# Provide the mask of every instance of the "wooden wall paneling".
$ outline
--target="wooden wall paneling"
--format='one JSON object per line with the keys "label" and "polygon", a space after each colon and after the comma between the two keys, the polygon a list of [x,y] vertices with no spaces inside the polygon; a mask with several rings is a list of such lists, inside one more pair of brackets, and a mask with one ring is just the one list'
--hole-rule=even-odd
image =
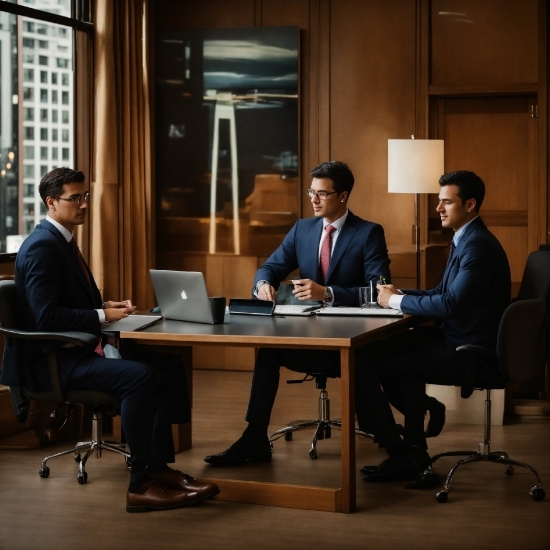
{"label": "wooden wall paneling", "polygon": [[550,221],[549,217],[550,207],[548,202],[550,198],[550,141],[548,120],[549,112],[549,97],[548,93],[550,73],[549,69],[550,53],[550,42],[549,35],[550,15],[547,0],[539,0],[538,43],[538,89],[537,96],[538,118],[538,172],[537,176],[539,196],[539,206],[543,214],[539,220],[538,226],[539,244],[550,242],[548,230],[550,229]]}
{"label": "wooden wall paneling", "polygon": [[412,194],[389,194],[387,190],[387,139],[392,138],[409,138],[415,131],[416,120],[415,101],[415,76],[416,4],[415,0],[402,0],[391,2],[366,2],[354,0],[338,0],[331,3],[331,85],[330,89],[331,143],[330,148],[332,157],[347,162],[354,172],[356,183],[350,199],[350,209],[358,215],[383,225],[388,245],[411,243],[411,228],[414,222],[414,198]]}
{"label": "wooden wall paneling", "polygon": [[431,0],[431,36],[432,46],[431,51],[432,67],[430,84],[449,86],[495,84],[537,83],[538,69],[537,53],[538,47],[538,0],[486,0],[482,2],[474,0]]}

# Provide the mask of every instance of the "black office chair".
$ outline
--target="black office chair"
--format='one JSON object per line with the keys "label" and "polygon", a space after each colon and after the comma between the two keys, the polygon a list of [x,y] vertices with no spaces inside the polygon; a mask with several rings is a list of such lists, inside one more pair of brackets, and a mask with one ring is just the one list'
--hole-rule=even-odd
{"label": "black office chair", "polygon": [[[496,355],[493,350],[474,345],[459,346],[457,350],[463,357],[467,367],[466,383],[462,388],[462,396],[467,397],[475,389],[486,390],[483,442],[478,444],[478,451],[457,451],[442,453],[432,457],[432,463],[444,456],[465,456],[449,470],[443,489],[436,494],[437,500],[442,503],[447,501],[452,478],[457,468],[463,464],[479,461],[487,461],[507,465],[506,474],[510,475],[514,474],[514,465],[529,469],[537,479],[537,484],[528,492],[536,502],[545,499],[545,492],[542,487],[542,483],[537,471],[527,464],[510,458],[505,451],[491,451],[491,389],[503,389],[508,381],[523,381],[532,378],[538,370],[544,368],[546,357],[547,303],[543,298],[514,301],[504,312],[499,328]],[[499,375],[487,373],[487,362],[498,363]]]}
{"label": "black office chair", "polygon": [[[316,388],[320,390],[319,403],[319,418],[316,420],[298,420],[289,422],[287,426],[273,433],[268,437],[271,443],[284,436],[286,441],[291,441],[293,432],[309,429],[315,429],[312,439],[309,454],[312,460],[317,458],[316,444],[318,440],[327,439],[331,438],[331,432],[332,428],[341,429],[341,421],[330,420],[330,401],[326,390],[327,374],[308,373],[302,380],[286,380],[290,384],[301,383],[305,381],[315,380]],[[373,439],[371,434],[355,429],[355,434]]]}
{"label": "black office chair", "polygon": [[[9,387],[10,394],[17,419],[24,423],[27,419],[29,404],[32,399],[61,406],[65,404],[79,404],[91,406],[93,415],[91,441],[79,442],[75,447],[44,458],[39,471],[40,478],[49,478],[50,470],[46,463],[49,459],[71,453],[75,454],[75,459],[79,464],[77,479],[79,484],[86,484],[88,476],[85,467],[89,457],[95,452],[97,457],[101,457],[103,449],[123,455],[127,463],[130,456],[126,445],[102,440],[102,422],[104,414],[117,415],[120,405],[118,397],[107,393],[89,390],[65,391],[61,386],[56,352],[51,352],[48,357],[52,389],[43,391],[31,391],[23,387]],[[16,297],[15,281],[0,281],[0,333],[9,338],[28,340],[58,340],[93,350],[97,343],[97,337],[88,333],[74,332],[53,333],[49,332],[33,332],[18,330],[15,325]]]}

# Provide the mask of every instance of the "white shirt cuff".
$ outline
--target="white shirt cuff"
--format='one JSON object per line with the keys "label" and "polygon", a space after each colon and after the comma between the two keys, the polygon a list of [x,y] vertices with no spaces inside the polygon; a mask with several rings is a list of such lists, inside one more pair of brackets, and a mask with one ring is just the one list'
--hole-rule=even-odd
{"label": "white shirt cuff", "polygon": [[100,324],[101,323],[105,322],[105,314],[103,309],[96,309],[96,310],[98,314]]}
{"label": "white shirt cuff", "polygon": [[401,302],[404,296],[403,294],[393,294],[389,299],[388,303],[391,309],[401,309]]}

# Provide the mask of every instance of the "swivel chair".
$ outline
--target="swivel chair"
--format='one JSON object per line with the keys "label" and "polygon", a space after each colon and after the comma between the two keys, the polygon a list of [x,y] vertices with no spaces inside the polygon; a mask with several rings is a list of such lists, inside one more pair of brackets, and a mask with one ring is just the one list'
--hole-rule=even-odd
{"label": "swivel chair", "polygon": [[[507,465],[506,474],[511,476],[514,472],[514,465],[529,469],[537,479],[537,484],[533,486],[529,493],[535,501],[542,501],[545,497],[545,492],[542,487],[542,482],[536,470],[527,464],[510,458],[505,451],[491,451],[491,389],[503,389],[509,380],[514,381],[528,380],[539,370],[544,368],[546,356],[547,304],[543,298],[521,300],[511,303],[504,313],[499,328],[496,354],[493,350],[475,345],[463,345],[456,348],[465,361],[466,371],[465,382],[462,387],[462,397],[469,397],[474,389],[486,390],[484,426],[484,441],[478,444],[478,451],[455,451],[442,453],[432,457],[432,463],[444,456],[464,456],[451,469],[447,475],[443,489],[435,495],[439,503],[446,502],[454,473],[461,465],[478,461],[485,461]],[[498,365],[498,373],[492,372],[491,365]]]}
{"label": "swivel chair", "polygon": [[[341,429],[341,421],[330,420],[330,401],[326,389],[327,375],[318,373],[308,373],[302,380],[286,380],[290,384],[302,383],[308,381],[315,380],[316,384],[316,388],[320,390],[319,403],[319,418],[316,420],[298,420],[289,422],[287,426],[273,433],[268,437],[271,443],[284,436],[286,441],[291,441],[293,432],[309,429],[315,429],[312,439],[309,454],[311,459],[317,459],[317,454],[316,445],[318,440],[327,439],[331,438],[331,432],[332,428]],[[355,428],[355,434],[373,439],[373,436]]]}
{"label": "swivel chair", "polygon": [[[91,406],[93,415],[91,440],[79,443],[73,448],[45,457],[42,461],[39,473],[40,477],[49,478],[50,470],[46,462],[52,458],[72,453],[79,464],[77,479],[79,484],[86,484],[88,476],[85,467],[89,457],[95,452],[97,457],[101,457],[103,449],[123,455],[127,463],[130,455],[125,445],[102,440],[102,420],[104,414],[117,414],[120,407],[119,397],[107,393],[89,390],[64,390],[61,386],[56,350],[47,355],[48,358],[52,390],[33,391],[23,387],[9,387],[10,395],[17,419],[24,424],[27,420],[29,404],[31,399],[52,403],[58,406],[66,404],[79,404]],[[16,289],[14,280],[0,281],[0,333],[7,338],[26,340],[56,340],[93,350],[97,343],[97,336],[80,332],[31,332],[17,329],[15,322],[16,300]],[[24,370],[18,365],[20,373]]]}

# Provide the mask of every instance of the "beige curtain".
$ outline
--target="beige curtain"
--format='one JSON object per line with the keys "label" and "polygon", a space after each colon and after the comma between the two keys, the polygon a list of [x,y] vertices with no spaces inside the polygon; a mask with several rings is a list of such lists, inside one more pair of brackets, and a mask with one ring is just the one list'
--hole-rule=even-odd
{"label": "beige curtain", "polygon": [[95,60],[94,133],[93,142],[91,223],[89,256],[91,268],[105,300],[131,299],[141,309],[152,306],[153,298],[148,271],[154,260],[153,243],[151,173],[151,142],[148,75],[147,68],[147,18],[148,0],[95,0],[96,30],[94,48]]}

